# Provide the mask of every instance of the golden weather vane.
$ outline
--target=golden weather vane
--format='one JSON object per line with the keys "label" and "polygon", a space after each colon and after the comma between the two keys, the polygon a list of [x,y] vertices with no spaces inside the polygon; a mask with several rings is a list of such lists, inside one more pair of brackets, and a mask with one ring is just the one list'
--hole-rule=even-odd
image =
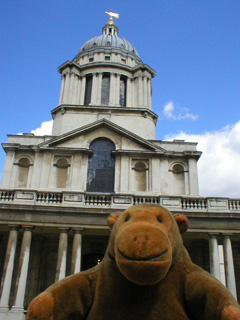
{"label": "golden weather vane", "polygon": [[110,17],[109,22],[108,20],[108,24],[114,24],[113,19],[114,18],[119,19],[119,14],[118,13],[114,13],[112,10],[112,8],[110,12],[105,11],[105,13],[109,15]]}

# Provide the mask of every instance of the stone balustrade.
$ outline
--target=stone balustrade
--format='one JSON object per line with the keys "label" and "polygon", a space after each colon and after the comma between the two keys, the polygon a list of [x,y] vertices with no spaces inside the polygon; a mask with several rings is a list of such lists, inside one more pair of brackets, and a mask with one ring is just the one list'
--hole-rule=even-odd
{"label": "stone balustrade", "polygon": [[63,192],[54,192],[30,190],[11,189],[0,189],[0,203],[13,203],[27,205],[32,205],[36,204],[41,205],[46,205],[63,206],[70,205],[74,207],[107,207],[120,208],[124,209],[130,206],[144,203],[159,204],[169,208],[171,211],[196,212],[213,212],[236,213],[240,213],[240,199],[195,197],[183,196],[169,196],[165,195],[153,196],[143,195],[123,194],[113,193],[115,194],[95,193],[73,192],[61,191]]}

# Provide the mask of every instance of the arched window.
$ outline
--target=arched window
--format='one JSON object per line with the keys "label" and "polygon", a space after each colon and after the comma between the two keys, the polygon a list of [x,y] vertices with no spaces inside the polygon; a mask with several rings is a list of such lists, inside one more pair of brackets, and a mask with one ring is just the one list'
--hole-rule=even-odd
{"label": "arched window", "polygon": [[181,195],[185,194],[185,183],[184,172],[184,168],[182,164],[177,163],[172,166],[172,170],[171,170],[173,174],[172,179],[173,193],[176,194]]}
{"label": "arched window", "polygon": [[120,91],[119,102],[120,106],[125,107],[126,105],[126,95],[127,81],[126,77],[121,76],[120,79]]}
{"label": "arched window", "polygon": [[85,96],[84,99],[84,105],[89,105],[91,101],[92,85],[92,75],[88,75],[86,78]]}
{"label": "arched window", "polygon": [[67,186],[68,171],[68,167],[70,166],[68,161],[64,158],[61,158],[56,161],[55,166],[57,167],[56,176],[56,187],[59,188],[66,188]]}
{"label": "arched window", "polygon": [[18,171],[17,184],[18,187],[27,187],[29,171],[29,168],[31,164],[29,159],[26,157],[22,157],[17,163],[18,167]]}
{"label": "arched window", "polygon": [[134,175],[134,180],[135,190],[138,191],[147,191],[147,172],[148,168],[146,163],[142,161],[134,161],[134,167],[133,165]]}
{"label": "arched window", "polygon": [[88,192],[114,192],[114,187],[115,165],[115,159],[111,153],[115,148],[114,144],[110,141],[106,139],[100,139],[93,141],[90,145],[90,149],[92,149],[93,153],[89,158],[88,164],[87,181],[87,188],[86,188]]}

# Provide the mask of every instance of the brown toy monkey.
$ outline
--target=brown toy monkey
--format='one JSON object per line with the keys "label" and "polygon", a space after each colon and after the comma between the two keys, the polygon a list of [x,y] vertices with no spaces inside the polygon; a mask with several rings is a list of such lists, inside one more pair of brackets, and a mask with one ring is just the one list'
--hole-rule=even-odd
{"label": "brown toy monkey", "polygon": [[188,219],[183,215],[173,215],[166,209],[158,205],[139,205],[131,207],[121,214],[117,213],[111,214],[108,219],[109,226],[113,227],[105,256],[101,264],[89,270],[68,277],[54,284],[32,301],[28,309],[27,320],[175,320],[240,320],[240,307],[228,290],[217,280],[208,273],[192,263],[183,244],[181,234],[188,229]]}

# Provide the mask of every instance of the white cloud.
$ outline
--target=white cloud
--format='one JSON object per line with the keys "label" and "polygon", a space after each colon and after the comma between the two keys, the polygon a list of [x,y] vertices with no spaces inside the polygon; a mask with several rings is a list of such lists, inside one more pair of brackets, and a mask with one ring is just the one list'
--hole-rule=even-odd
{"label": "white cloud", "polygon": [[240,162],[240,120],[235,125],[231,126],[229,125],[218,131],[208,132],[197,135],[193,135],[182,132],[173,136],[166,136],[165,140],[180,139],[184,139],[187,141],[198,142],[198,150],[204,152],[198,162],[198,173],[199,179],[200,195],[205,196],[214,196],[223,197],[240,198],[240,172],[239,168]]}
{"label": "white cloud", "polygon": [[190,113],[189,113],[187,108],[177,108],[180,109],[176,111],[175,108],[174,103],[171,101],[164,106],[163,111],[163,115],[169,120],[178,120],[189,119],[194,121],[198,119],[198,115],[194,115]]}
{"label": "white cloud", "polygon": [[53,120],[48,121],[44,122],[43,122],[40,127],[41,128],[36,128],[36,129],[31,131],[31,133],[33,133],[38,136],[49,135],[51,135],[52,130]]}

